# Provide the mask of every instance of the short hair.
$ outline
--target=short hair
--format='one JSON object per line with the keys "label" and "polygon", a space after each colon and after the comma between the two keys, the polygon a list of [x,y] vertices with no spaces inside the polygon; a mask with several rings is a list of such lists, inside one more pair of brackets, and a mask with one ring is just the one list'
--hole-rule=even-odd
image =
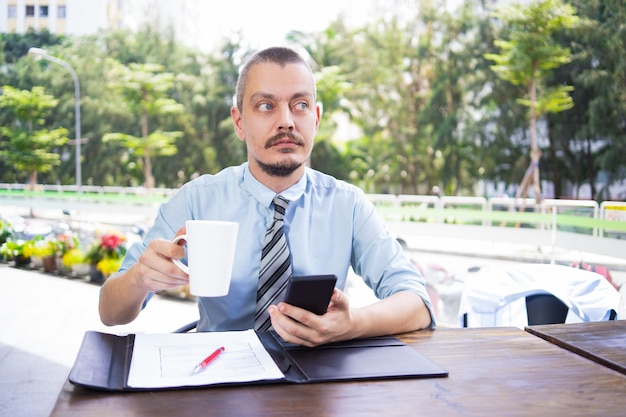
{"label": "short hair", "polygon": [[[236,105],[240,112],[242,112],[244,94],[249,72],[254,65],[262,63],[275,63],[283,67],[288,64],[302,64],[306,66],[312,74],[312,70],[305,59],[292,49],[284,47],[270,47],[254,53],[245,63],[240,71],[236,86]],[[315,90],[315,81],[314,88]]]}

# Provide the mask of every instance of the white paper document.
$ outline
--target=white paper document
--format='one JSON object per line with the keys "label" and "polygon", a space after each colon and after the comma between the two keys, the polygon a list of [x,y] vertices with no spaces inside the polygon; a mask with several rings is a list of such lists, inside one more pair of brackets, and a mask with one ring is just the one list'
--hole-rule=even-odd
{"label": "white paper document", "polygon": [[[186,386],[197,386],[226,383],[250,382],[285,378],[253,330],[244,331],[152,334],[136,334],[127,385],[134,388],[162,388]],[[201,372],[194,374],[193,369],[219,347],[224,347],[224,351]]]}

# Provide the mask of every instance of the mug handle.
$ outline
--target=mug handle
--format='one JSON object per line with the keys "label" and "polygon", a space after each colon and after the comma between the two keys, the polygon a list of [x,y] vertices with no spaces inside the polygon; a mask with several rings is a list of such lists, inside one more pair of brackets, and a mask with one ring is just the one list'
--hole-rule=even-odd
{"label": "mug handle", "polygon": [[[184,272],[188,274],[189,274],[189,269],[187,265],[183,264],[180,260],[176,259],[172,259],[172,262],[180,269]],[[177,243],[179,241],[184,239],[186,240],[187,235],[185,234],[181,234],[183,235],[176,236],[172,241],[173,243]]]}

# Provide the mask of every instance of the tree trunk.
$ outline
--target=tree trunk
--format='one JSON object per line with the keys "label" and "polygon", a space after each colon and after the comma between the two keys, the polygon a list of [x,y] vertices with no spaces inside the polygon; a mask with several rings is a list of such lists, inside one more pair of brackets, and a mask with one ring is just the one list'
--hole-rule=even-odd
{"label": "tree trunk", "polygon": [[594,168],[593,157],[591,147],[591,141],[588,137],[586,143],[586,158],[588,178],[586,179],[589,181],[591,194],[591,199],[594,200],[596,199],[597,193],[595,182],[595,172]]}
{"label": "tree trunk", "polygon": [[29,180],[28,189],[32,191],[35,191],[36,189],[38,177],[38,172],[36,171],[31,171],[29,174]]}
{"label": "tree trunk", "polygon": [[154,188],[155,184],[154,178],[151,172],[151,163],[150,152],[148,148],[146,148],[144,152],[144,165],[145,187],[149,189],[150,189]]}
{"label": "tree trunk", "polygon": [[[533,77],[529,85],[530,107],[529,115],[530,121],[530,135],[531,139],[530,164],[519,187],[515,197],[516,199],[520,197],[526,198],[528,194],[528,189],[532,181],[535,196],[535,200],[536,204],[540,204],[542,199],[540,182],[539,163],[541,152],[538,148],[537,141],[536,116],[535,106],[536,102],[536,81]],[[521,211],[524,211],[524,204],[522,204]]]}
{"label": "tree trunk", "polygon": [[558,167],[557,157],[555,147],[555,145],[551,139],[550,141],[550,158],[552,169],[552,180],[554,188],[554,194],[555,198],[561,197],[562,193],[562,189],[559,170]]}
{"label": "tree trunk", "polygon": [[530,91],[530,124],[531,146],[531,150],[532,180],[535,196],[535,200],[536,204],[540,204],[542,199],[539,170],[539,162],[541,155],[541,153],[538,148],[537,142],[536,113],[535,109],[536,101],[536,80],[533,78],[531,82]]}
{"label": "tree trunk", "polygon": [[148,133],[148,117],[146,112],[144,111],[142,115],[142,133],[144,140],[144,151],[143,160],[144,186],[148,189],[154,188],[154,179],[152,175],[151,169],[150,148],[147,143]]}

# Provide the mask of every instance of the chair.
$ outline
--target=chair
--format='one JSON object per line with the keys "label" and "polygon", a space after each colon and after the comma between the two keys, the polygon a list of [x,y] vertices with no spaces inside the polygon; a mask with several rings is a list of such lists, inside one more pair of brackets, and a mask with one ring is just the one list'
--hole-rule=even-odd
{"label": "chair", "polygon": [[185,333],[189,332],[193,330],[197,327],[198,322],[197,320],[192,322],[191,322],[173,331],[175,332],[172,333]]}
{"label": "chair", "polygon": [[[525,297],[528,325],[555,324],[565,322],[569,308],[558,298],[551,294],[536,294]],[[463,317],[463,327],[468,327],[467,318],[467,313],[465,313]]]}
{"label": "chair", "polygon": [[554,324],[565,323],[569,308],[558,298],[551,294],[536,294],[525,297],[526,309],[527,311],[528,325]]}
{"label": "chair", "polygon": [[560,265],[536,264],[524,264],[515,266],[490,266],[471,271],[465,277],[465,287],[462,293],[459,309],[459,316],[462,327],[513,326],[523,328],[528,325],[574,322],[613,320],[617,318],[620,300],[620,295],[606,279],[597,273]]}

